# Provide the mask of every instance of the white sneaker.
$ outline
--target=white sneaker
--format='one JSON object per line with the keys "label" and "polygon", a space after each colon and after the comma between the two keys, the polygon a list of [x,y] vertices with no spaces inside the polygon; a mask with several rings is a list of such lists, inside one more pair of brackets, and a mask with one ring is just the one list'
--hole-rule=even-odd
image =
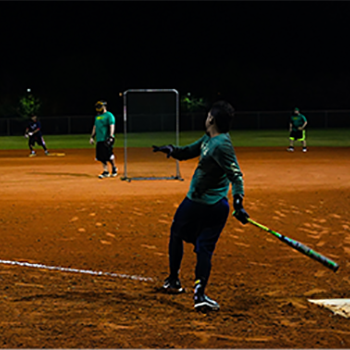
{"label": "white sneaker", "polygon": [[102,172],[98,177],[101,178],[99,179],[106,178],[110,177],[110,175],[108,171],[106,171]]}
{"label": "white sneaker", "polygon": [[218,311],[220,308],[219,304],[215,301],[203,294],[195,294],[194,297],[194,306],[195,310],[203,312],[212,311]]}
{"label": "white sneaker", "polygon": [[112,175],[112,177],[116,177],[118,174],[118,168],[116,167],[112,169],[111,177]]}

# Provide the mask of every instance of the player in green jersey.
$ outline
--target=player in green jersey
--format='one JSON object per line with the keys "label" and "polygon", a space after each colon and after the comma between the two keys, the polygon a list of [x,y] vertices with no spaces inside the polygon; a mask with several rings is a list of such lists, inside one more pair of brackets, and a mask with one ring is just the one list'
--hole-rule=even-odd
{"label": "player in green jersey", "polygon": [[211,270],[211,259],[218,239],[226,223],[229,212],[229,207],[227,195],[231,182],[234,203],[235,217],[245,225],[249,216],[243,207],[243,201],[244,191],[242,174],[231,141],[229,132],[234,113],[233,107],[225,101],[219,101],[212,106],[205,122],[206,134],[196,142],[183,147],[178,147],[170,145],[160,147],[154,146],[154,152],[160,151],[179,160],[186,160],[200,156],[199,162],[194,174],[186,197],[176,211],[172,225],[169,243],[169,258],[170,276],[165,280],[162,290],[169,293],[180,293],[184,291],[180,283],[179,274],[183,253],[183,242],[192,243],[197,257],[195,270],[194,306],[197,311],[219,310],[219,304],[205,295],[205,290]]}
{"label": "player in green jersey", "polygon": [[293,152],[294,150],[294,141],[296,140],[302,142],[302,146],[303,146],[302,150],[303,152],[307,152],[306,144],[306,140],[305,129],[307,124],[307,120],[305,116],[301,114],[299,109],[295,108],[293,114],[290,119],[290,129],[289,127],[290,135],[290,144],[289,148],[287,148],[288,151]]}
{"label": "player in green jersey", "polygon": [[[92,131],[90,139],[90,143],[94,145],[94,138],[96,135],[96,159],[102,163],[103,167],[103,172],[99,176],[99,178],[105,178],[110,176],[114,177],[117,176],[117,168],[115,164],[115,157],[113,151],[114,138],[115,128],[115,118],[113,114],[107,111],[107,101],[98,101],[95,105],[95,107],[97,114],[95,118],[95,122]],[[109,172],[107,162],[111,163],[112,169],[111,175]]]}

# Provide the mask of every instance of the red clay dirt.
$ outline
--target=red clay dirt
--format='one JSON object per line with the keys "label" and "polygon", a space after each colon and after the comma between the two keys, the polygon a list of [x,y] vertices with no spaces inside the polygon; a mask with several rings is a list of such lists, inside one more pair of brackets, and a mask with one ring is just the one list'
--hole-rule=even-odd
{"label": "red clay dirt", "polygon": [[[194,312],[192,294],[195,258],[192,246],[186,245],[180,278],[188,293],[176,296],[161,294],[156,291],[168,274],[168,260],[167,249],[170,226],[176,209],[186,195],[198,159],[180,162],[180,172],[185,181],[120,181],[123,172],[123,150],[118,148],[116,152],[120,176],[101,180],[97,178],[102,166],[94,160],[94,150],[54,150],[67,153],[65,157],[46,157],[39,149],[37,158],[29,158],[26,151],[0,151],[1,178],[0,199],[1,216],[0,291],[0,348],[350,348],[350,320],[334,314],[325,308],[309,303],[307,299],[350,298],[349,256],[350,252],[350,185],[349,148],[312,148],[305,154],[298,149],[292,154],[281,148],[235,148],[244,176],[246,193],[245,208],[253,219],[307,245],[339,263],[341,268],[336,273],[287,246],[268,233],[250,225],[243,225],[230,216],[216,248],[207,294],[219,302],[221,309],[218,313],[204,314]],[[149,149],[131,149],[129,168],[144,174],[161,164],[173,173],[174,163],[164,157],[158,157]],[[6,265],[5,261],[25,262],[50,266],[116,273],[124,276],[101,276],[31,267]],[[129,276],[140,276],[151,280],[130,279]]]}

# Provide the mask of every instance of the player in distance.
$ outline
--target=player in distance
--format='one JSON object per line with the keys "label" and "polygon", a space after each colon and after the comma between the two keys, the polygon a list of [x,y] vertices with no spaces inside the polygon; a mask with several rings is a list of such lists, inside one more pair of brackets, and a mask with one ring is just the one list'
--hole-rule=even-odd
{"label": "player in distance", "polygon": [[[99,176],[99,178],[113,177],[117,176],[117,168],[115,162],[115,157],[113,151],[114,140],[115,126],[115,118],[113,114],[107,111],[107,101],[98,101],[95,105],[95,107],[97,114],[95,118],[95,122],[92,131],[90,139],[90,144],[94,144],[94,139],[96,135],[96,159],[102,163],[103,167],[103,172]],[[112,171],[110,175],[108,168],[108,161],[112,167]]]}
{"label": "player in distance", "polygon": [[290,125],[289,129],[290,135],[290,145],[287,151],[292,152],[294,151],[294,143],[296,140],[302,142],[302,146],[303,146],[302,150],[303,152],[307,152],[306,142],[306,138],[305,129],[307,124],[307,120],[305,116],[301,114],[299,109],[295,108],[290,120]]}
{"label": "player in distance", "polygon": [[47,149],[46,144],[42,135],[41,126],[41,124],[36,115],[32,115],[29,123],[25,131],[25,138],[29,138],[28,143],[28,144],[30,151],[29,157],[33,157],[36,156],[36,151],[35,153],[34,147],[36,143],[44,149],[46,155],[50,155]]}
{"label": "player in distance", "polygon": [[183,147],[178,147],[171,145],[158,147],[153,145],[153,152],[165,152],[168,158],[172,157],[179,160],[186,160],[200,156],[198,165],[193,176],[187,195],[176,211],[171,228],[169,244],[169,260],[170,276],[165,280],[162,290],[171,293],[180,293],[184,291],[179,278],[180,267],[183,255],[183,242],[192,243],[197,257],[195,272],[194,297],[194,308],[199,311],[219,310],[219,304],[205,295],[205,290],[210,276],[212,256],[217,242],[226,223],[229,212],[229,206],[227,196],[230,182],[232,186],[233,204],[235,211],[235,217],[245,225],[249,216],[243,207],[243,198],[244,194],[243,177],[231,141],[229,132],[234,114],[234,109],[230,104],[224,101],[219,101],[212,106],[205,121],[206,134],[194,143]]}

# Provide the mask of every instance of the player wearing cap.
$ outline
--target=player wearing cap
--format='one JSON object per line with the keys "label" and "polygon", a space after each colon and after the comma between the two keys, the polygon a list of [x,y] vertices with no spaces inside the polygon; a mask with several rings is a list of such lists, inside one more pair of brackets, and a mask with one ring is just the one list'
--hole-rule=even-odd
{"label": "player wearing cap", "polygon": [[305,129],[307,124],[307,120],[305,116],[301,114],[299,109],[295,108],[293,113],[290,119],[290,129],[289,127],[290,135],[290,145],[288,149],[287,147],[287,151],[292,152],[294,151],[294,142],[295,140],[303,142],[302,143],[303,147],[302,151],[307,152],[306,144],[306,140]]}
{"label": "player wearing cap", "polygon": [[30,148],[30,153],[29,157],[33,157],[37,155],[34,149],[35,143],[36,143],[44,149],[46,155],[50,155],[47,149],[46,144],[42,135],[41,128],[41,124],[36,115],[32,115],[31,120],[28,125],[25,131],[25,137],[29,138],[28,142],[29,150]]}
{"label": "player wearing cap", "polygon": [[[102,163],[103,167],[103,172],[99,176],[99,178],[113,177],[117,176],[117,168],[115,164],[115,157],[113,151],[114,140],[115,126],[115,118],[113,114],[107,111],[107,102],[101,100],[96,103],[95,107],[97,114],[95,118],[95,122],[92,131],[90,139],[90,143],[94,145],[94,139],[96,136],[96,159]],[[112,171],[110,175],[108,168],[108,161],[112,167]]]}

